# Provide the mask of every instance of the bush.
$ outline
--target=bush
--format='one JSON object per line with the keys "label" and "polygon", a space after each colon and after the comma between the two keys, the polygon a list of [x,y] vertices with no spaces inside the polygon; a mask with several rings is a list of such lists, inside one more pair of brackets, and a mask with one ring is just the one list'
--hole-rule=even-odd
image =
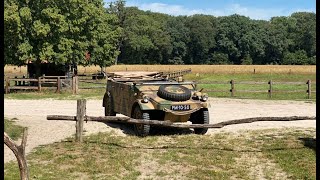
{"label": "bush", "polygon": [[292,53],[291,52],[285,53],[282,63],[284,65],[305,65],[309,64],[310,60],[310,57],[309,59],[305,51],[305,50],[299,50]]}
{"label": "bush", "polygon": [[251,57],[249,56],[251,55],[245,55],[243,59],[241,59],[241,64],[244,65],[252,65],[253,61]]}
{"label": "bush", "polygon": [[217,65],[224,64],[230,64],[229,58],[228,54],[226,54],[218,52],[215,52],[211,54],[210,63],[208,64],[219,64]]}

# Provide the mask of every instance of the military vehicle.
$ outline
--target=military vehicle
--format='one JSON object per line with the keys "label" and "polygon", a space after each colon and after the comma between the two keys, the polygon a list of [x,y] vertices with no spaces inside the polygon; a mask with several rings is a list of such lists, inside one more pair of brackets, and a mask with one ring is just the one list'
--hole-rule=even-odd
{"label": "military vehicle", "polygon": [[[106,91],[103,100],[103,106],[105,109],[105,116],[114,116],[118,113],[137,119],[152,120],[168,120],[175,123],[183,123],[189,121],[194,124],[209,124],[208,99],[208,95],[197,90],[196,89],[196,82],[185,82],[181,76],[177,78],[172,74],[165,74],[161,72],[115,72],[107,74],[108,77]],[[134,124],[134,130],[137,136],[147,136],[150,131],[150,125],[142,124]],[[194,128],[194,134],[204,134],[207,132],[208,128]]]}

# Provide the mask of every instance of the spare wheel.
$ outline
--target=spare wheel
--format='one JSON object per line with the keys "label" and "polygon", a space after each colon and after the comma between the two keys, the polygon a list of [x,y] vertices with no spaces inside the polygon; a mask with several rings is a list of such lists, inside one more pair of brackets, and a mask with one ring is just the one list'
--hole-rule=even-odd
{"label": "spare wheel", "polygon": [[179,85],[161,85],[159,88],[158,92],[158,96],[164,99],[174,101],[185,101],[190,99],[191,95],[191,90],[183,86]]}

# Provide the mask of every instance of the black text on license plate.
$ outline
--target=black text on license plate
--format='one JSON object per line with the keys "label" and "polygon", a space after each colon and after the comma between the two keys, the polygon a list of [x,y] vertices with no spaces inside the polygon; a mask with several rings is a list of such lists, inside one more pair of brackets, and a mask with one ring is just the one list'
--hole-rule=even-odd
{"label": "black text on license plate", "polygon": [[190,110],[190,105],[172,105],[171,108],[171,110],[178,111]]}

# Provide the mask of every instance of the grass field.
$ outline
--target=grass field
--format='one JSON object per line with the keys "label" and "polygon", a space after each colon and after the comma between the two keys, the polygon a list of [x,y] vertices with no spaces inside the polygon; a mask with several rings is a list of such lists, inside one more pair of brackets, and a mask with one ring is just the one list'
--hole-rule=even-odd
{"label": "grass field", "polygon": [[[293,75],[275,74],[271,75],[265,74],[256,74],[252,75],[248,74],[226,74],[222,75],[212,74],[202,74],[198,76],[193,73],[191,74],[185,75],[185,80],[198,81],[198,89],[204,88],[204,92],[212,90],[219,90],[225,92],[208,92],[210,97],[231,97],[231,93],[229,91],[231,87],[230,80],[235,80],[235,87],[236,91],[233,98],[241,98],[264,99],[269,99],[268,91],[269,87],[268,81],[272,79],[273,83],[272,88],[274,92],[272,96],[272,100],[307,100],[307,83],[306,85],[307,80],[311,80],[311,90],[316,92],[316,76],[311,74],[291,74]],[[62,99],[76,99],[80,98],[95,99],[102,99],[105,92],[106,79],[96,81],[98,84],[82,82],[79,83],[79,95],[72,95],[71,91],[64,91],[59,94],[54,93],[54,91],[31,92],[23,91],[18,91],[18,93],[13,92],[9,94],[5,94],[5,98],[18,99],[41,99],[45,98]],[[247,82],[245,81],[256,82],[263,82],[263,84],[237,84],[240,82]],[[242,90],[263,91],[265,92],[238,92]],[[311,93],[311,100],[316,100],[316,93]],[[300,82],[303,84],[281,84],[288,82]],[[92,87],[96,87],[98,86],[101,88],[91,89],[82,89],[80,88]],[[201,84],[206,82],[210,82],[210,84]],[[300,91],[298,92],[286,92],[288,91]],[[278,91],[285,91],[283,92],[276,92]],[[225,84],[218,84],[223,83]]]}
{"label": "grass field", "polygon": [[[268,83],[271,79],[273,83],[272,88],[273,92],[272,99],[283,99],[302,100],[307,98],[306,90],[308,89],[306,82],[311,79],[311,90],[316,92],[316,75],[314,74],[253,74],[202,74],[198,76],[195,74],[189,74],[185,76],[185,78],[191,80],[199,82],[198,88],[204,88],[204,92],[207,90],[220,90],[226,92],[209,92],[210,97],[229,97],[232,95],[229,91],[231,87],[230,81],[234,79],[236,91],[233,98],[242,98],[265,99],[269,99],[268,91],[269,87]],[[246,82],[261,82],[264,84],[238,84],[240,83],[244,83]],[[237,92],[237,90],[240,91],[246,90],[257,91],[265,91],[263,92]],[[316,94],[312,92],[311,99],[316,100]],[[301,82],[301,84],[286,84],[291,82],[293,83],[297,82]],[[209,84],[201,84],[201,83],[211,82]],[[288,92],[290,91],[300,91],[298,92]]]}
{"label": "grass field", "polygon": [[11,139],[16,140],[21,137],[22,137],[24,127],[20,126],[15,124],[14,119],[9,120],[8,118],[4,118],[4,132],[6,132]]}
{"label": "grass field", "polygon": [[[229,65],[179,65],[175,66],[171,65],[120,65],[116,66],[107,67],[107,72],[116,71],[131,71],[135,70],[162,71],[173,71],[191,68],[193,73],[183,76],[187,80],[197,81],[199,84],[198,88],[204,88],[204,92],[212,90],[224,92],[209,92],[210,97],[231,97],[229,80],[234,80],[236,91],[233,98],[269,99],[268,91],[269,87],[268,83],[271,79],[273,82],[273,92],[272,99],[291,100],[306,100],[308,96],[306,92],[307,90],[307,81],[311,79],[311,90],[316,92],[316,81],[315,66],[279,66],[274,65],[262,66],[253,65],[249,66],[243,65],[239,66]],[[6,94],[4,98],[31,99],[47,98],[62,99],[71,99],[82,98],[101,99],[105,91],[104,87],[105,87],[106,80],[99,80],[97,84],[81,82],[79,84],[80,88],[99,86],[102,88],[98,89],[80,89],[79,95],[73,95],[69,92],[64,92],[60,94],[56,94],[49,91],[38,93],[20,93],[22,92],[16,93]],[[93,67],[79,67],[79,74],[84,73],[89,74],[101,69],[98,67],[91,66]],[[5,71],[7,74],[20,72],[18,67],[5,66]],[[257,82],[261,82],[264,84],[238,84],[243,81]],[[316,100],[316,94],[312,91],[311,100]],[[262,92],[238,92],[243,90],[258,91],[264,91]],[[283,84],[289,82],[299,82],[302,84]],[[211,84],[202,84],[200,83],[211,82]],[[254,74],[252,69],[256,69]],[[22,67],[21,73],[24,71]],[[297,91],[295,92],[288,92],[290,91]]]}
{"label": "grass field", "polygon": [[[30,178],[35,179],[138,179],[235,179],[316,179],[316,158],[315,129],[284,129],[280,130],[270,129],[268,130],[244,131],[240,135],[231,133],[222,133],[201,136],[192,134],[179,135],[153,136],[142,138],[134,136],[118,136],[113,133],[101,133],[85,137],[83,144],[75,143],[72,138],[61,142],[39,147],[27,156],[29,166]],[[19,179],[19,173],[16,161],[4,164],[4,179]]]}

